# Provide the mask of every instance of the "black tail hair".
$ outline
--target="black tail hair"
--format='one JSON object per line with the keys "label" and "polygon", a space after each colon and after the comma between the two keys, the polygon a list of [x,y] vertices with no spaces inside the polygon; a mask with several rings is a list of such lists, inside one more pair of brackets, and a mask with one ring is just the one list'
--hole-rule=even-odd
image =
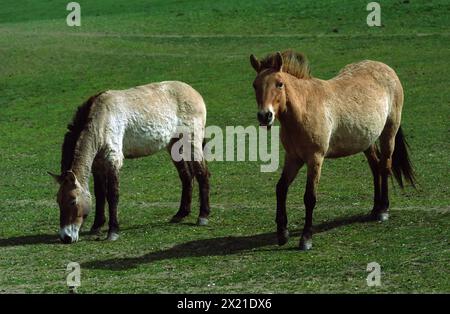
{"label": "black tail hair", "polygon": [[408,154],[409,146],[405,139],[401,126],[396,134],[395,141],[395,146],[394,151],[392,157],[392,171],[395,178],[401,188],[404,188],[403,178],[411,184],[416,189],[416,180],[413,166],[410,159]]}

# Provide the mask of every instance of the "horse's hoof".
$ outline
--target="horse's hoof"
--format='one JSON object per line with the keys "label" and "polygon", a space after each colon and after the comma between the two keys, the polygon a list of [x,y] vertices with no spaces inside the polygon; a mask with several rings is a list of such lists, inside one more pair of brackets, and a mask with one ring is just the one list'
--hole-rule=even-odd
{"label": "horse's hoof", "polygon": [[311,249],[312,247],[312,239],[305,239],[302,237],[299,244],[299,249],[303,251],[307,251]]}
{"label": "horse's hoof", "polygon": [[289,239],[289,231],[287,229],[283,229],[285,230],[279,231],[277,232],[278,244],[280,246],[281,246],[287,243]]}
{"label": "horse's hoof", "polygon": [[108,235],[107,240],[110,241],[115,241],[119,238],[119,234],[115,232],[110,232]]}
{"label": "horse's hoof", "polygon": [[381,214],[380,212],[377,218],[378,221],[381,222],[387,221],[389,218],[389,213],[387,212],[382,212]]}
{"label": "horse's hoof", "polygon": [[89,232],[90,235],[99,235],[101,232],[101,227],[97,227],[97,228],[92,227]]}
{"label": "horse's hoof", "polygon": [[179,211],[179,212],[172,217],[169,222],[172,223],[177,223],[182,222],[185,218],[189,216],[190,212]]}
{"label": "horse's hoof", "polygon": [[177,216],[173,216],[170,220],[169,222],[172,223],[178,223],[182,221],[185,217]]}
{"label": "horse's hoof", "polygon": [[388,220],[389,218],[389,213],[385,211],[383,212],[371,212],[371,216],[372,220],[380,222],[384,222]]}
{"label": "horse's hoof", "polygon": [[208,218],[203,217],[199,217],[197,221],[197,225],[200,226],[204,226],[208,225]]}

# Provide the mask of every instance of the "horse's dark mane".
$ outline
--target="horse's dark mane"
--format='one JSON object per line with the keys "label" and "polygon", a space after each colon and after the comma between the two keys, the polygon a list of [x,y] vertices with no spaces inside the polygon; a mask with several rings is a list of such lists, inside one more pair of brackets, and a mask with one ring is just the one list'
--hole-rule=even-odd
{"label": "horse's dark mane", "polygon": [[[283,71],[301,79],[307,79],[311,78],[309,62],[305,55],[301,53],[291,50],[287,50],[282,52],[283,64]],[[275,67],[276,53],[272,53],[264,58],[261,62],[261,70]]]}
{"label": "horse's dark mane", "polygon": [[90,120],[89,116],[91,111],[92,106],[95,100],[101,93],[99,93],[91,97],[80,106],[78,108],[75,114],[71,123],[67,127],[68,131],[66,133],[64,137],[64,141],[62,147],[61,169],[61,173],[71,169],[73,161],[76,145],[81,133],[86,127]]}

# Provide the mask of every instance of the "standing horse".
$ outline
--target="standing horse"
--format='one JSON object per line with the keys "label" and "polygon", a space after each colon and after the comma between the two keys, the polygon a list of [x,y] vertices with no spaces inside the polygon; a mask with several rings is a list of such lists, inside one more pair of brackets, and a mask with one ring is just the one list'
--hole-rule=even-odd
{"label": "standing horse", "polygon": [[[382,63],[373,61],[364,61],[348,65],[335,77],[327,81],[311,77],[308,63],[306,57],[292,51],[272,54],[260,61],[251,54],[250,61],[257,74],[253,84],[259,111],[257,115],[260,124],[270,127],[276,118],[280,121],[281,127],[280,137],[286,152],[284,167],[276,187],[277,203],[277,212],[276,216],[278,243],[283,246],[288,240],[286,200],[289,185],[293,182],[300,168],[306,163],[307,167],[307,180],[304,198],[306,211],[304,227],[299,246],[303,251],[312,248],[312,221],[322,164],[325,158],[337,158],[364,152],[367,158],[373,175],[374,189],[374,206],[371,213],[374,219],[383,221],[388,219],[389,200],[388,195],[388,176],[393,173],[399,184],[403,188],[402,176],[414,186],[415,180],[413,170],[408,156],[407,147],[400,125],[403,102],[403,91],[401,83],[394,70]],[[379,138],[379,150],[376,142]]]}
{"label": "standing horse", "polygon": [[200,94],[186,83],[172,81],[168,81],[140,86],[125,90],[110,90],[91,97],[79,108],[65,136],[62,148],[61,175],[51,174],[60,185],[57,198],[60,209],[60,228],[59,237],[65,243],[77,242],[80,228],[90,209],[91,201],[88,184],[91,170],[94,178],[94,188],[96,200],[96,213],[91,232],[98,233],[105,222],[105,199],[109,206],[109,225],[108,240],[117,240],[119,227],[117,218],[119,195],[119,171],[122,166],[124,158],[136,158],[150,155],[165,148],[170,152],[172,147],[176,142],[180,126],[192,133],[182,133],[188,137],[192,152],[197,158],[175,158],[171,155],[182,182],[182,192],[180,208],[171,221],[179,222],[190,213],[193,181],[194,176],[199,183],[200,209],[198,224],[205,225],[210,211],[209,202],[209,175],[203,155],[202,145],[206,119],[206,110],[204,102]]}

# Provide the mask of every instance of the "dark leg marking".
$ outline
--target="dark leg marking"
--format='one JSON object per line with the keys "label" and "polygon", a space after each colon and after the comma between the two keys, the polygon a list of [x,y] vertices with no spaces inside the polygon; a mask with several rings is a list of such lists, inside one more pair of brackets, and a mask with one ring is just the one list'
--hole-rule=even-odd
{"label": "dark leg marking", "polygon": [[176,223],[182,221],[185,217],[189,215],[191,211],[192,194],[193,184],[193,177],[189,168],[186,162],[182,161],[176,162],[178,161],[172,161],[176,167],[179,174],[180,179],[182,183],[182,193],[181,197],[180,206],[178,212],[172,217],[171,222]]}
{"label": "dark leg marking", "polygon": [[96,234],[100,232],[101,227],[105,224],[106,220],[105,215],[106,191],[106,177],[103,173],[98,171],[93,171],[94,183],[94,190],[96,201],[96,206],[95,217],[93,225],[91,228],[91,233]]}
{"label": "dark leg marking", "polygon": [[119,227],[118,218],[117,220],[119,197],[119,171],[113,167],[108,169],[107,182],[107,199],[109,206],[109,223],[108,240],[115,241],[118,237]]}
{"label": "dark leg marking", "polygon": [[209,180],[210,174],[207,168],[206,162],[204,161],[191,161],[194,175],[199,184],[199,189],[200,209],[198,221],[198,225],[206,225],[208,222],[208,217],[210,213],[209,191],[210,189]]}
{"label": "dark leg marking", "polygon": [[380,162],[377,154],[377,150],[375,145],[373,145],[364,152],[367,159],[373,176],[374,192],[374,203],[372,211],[372,215],[378,212],[381,208],[381,183],[380,166]]}
{"label": "dark leg marking", "polygon": [[312,248],[312,233],[313,211],[316,204],[316,195],[321,173],[321,168],[323,160],[323,156],[315,156],[312,160],[308,162],[307,182],[304,196],[305,212],[305,222],[303,232],[300,240],[299,247],[302,250],[308,250]]}
{"label": "dark leg marking", "polygon": [[287,158],[286,156],[282,174],[276,186],[277,209],[276,213],[277,235],[279,245],[283,245],[288,242],[289,234],[287,224],[288,223],[286,209],[286,203],[287,195],[289,187],[294,180],[297,175],[299,170],[304,163],[301,161],[294,158]]}
{"label": "dark leg marking", "polygon": [[380,205],[374,213],[373,211],[373,216],[380,221],[384,221],[388,220],[389,216],[389,202],[388,183],[388,179],[392,172],[392,155],[394,151],[395,147],[395,137],[399,127],[399,125],[392,122],[393,121],[388,121],[380,137],[380,146],[381,154],[379,166],[379,169],[381,177],[381,186]]}
{"label": "dark leg marking", "polygon": [[391,159],[382,158],[381,163],[381,197],[380,206],[374,214],[377,220],[382,221],[386,221],[389,217],[389,198],[388,179],[391,172]]}

